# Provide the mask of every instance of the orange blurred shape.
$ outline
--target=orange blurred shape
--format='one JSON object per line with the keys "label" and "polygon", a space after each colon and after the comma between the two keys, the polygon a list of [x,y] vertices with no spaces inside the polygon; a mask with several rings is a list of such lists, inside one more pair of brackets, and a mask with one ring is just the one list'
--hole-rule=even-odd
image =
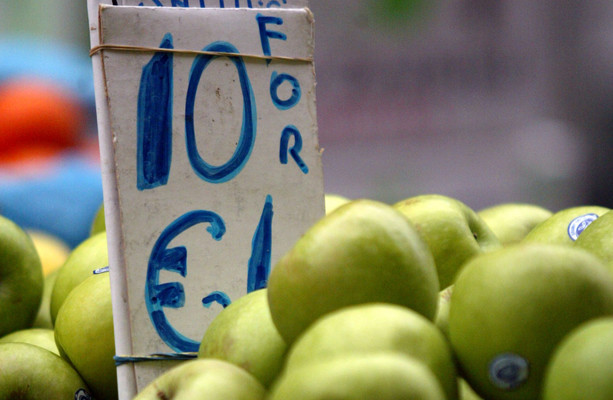
{"label": "orange blurred shape", "polygon": [[84,135],[85,117],[83,107],[69,91],[56,84],[36,78],[32,79],[20,78],[3,82],[0,86],[0,162],[9,160],[14,161],[28,154],[37,156],[50,155],[65,149],[76,146]]}
{"label": "orange blurred shape", "polygon": [[0,164],[5,170],[22,174],[22,173],[35,172],[48,167],[55,159],[61,155],[61,147],[54,145],[30,145],[26,147],[15,146],[11,149],[7,151],[0,151]]}

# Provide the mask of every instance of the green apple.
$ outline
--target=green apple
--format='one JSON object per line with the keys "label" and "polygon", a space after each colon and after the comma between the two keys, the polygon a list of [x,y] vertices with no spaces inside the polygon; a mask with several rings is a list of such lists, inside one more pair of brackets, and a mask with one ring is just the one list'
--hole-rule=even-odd
{"label": "green apple", "polygon": [[613,276],[598,258],[586,251],[572,246],[537,243],[520,243],[478,256],[469,261],[460,273],[454,285],[449,312],[449,338],[463,376],[475,391],[484,398],[530,400],[539,399],[545,369],[556,346],[573,328],[590,319],[613,314]]}
{"label": "green apple", "polygon": [[268,400],[370,400],[374,399],[383,400],[415,399],[426,400],[445,400],[445,395],[432,371],[421,362],[411,357],[395,352],[378,352],[370,353],[348,354],[342,357],[328,358],[293,369],[289,370],[278,378],[271,389]]}
{"label": "green apple", "polygon": [[522,241],[527,242],[552,243],[561,244],[572,244],[589,224],[609,210],[609,208],[593,205],[586,205],[567,208],[556,212],[553,215],[537,225],[526,235]]}
{"label": "green apple", "polygon": [[275,265],[270,273],[268,285],[268,298],[272,319],[280,334],[289,345],[313,322],[322,315],[346,306],[371,302],[386,302],[406,306],[432,320],[436,314],[439,287],[433,257],[425,243],[408,220],[398,211],[388,204],[372,200],[363,199],[352,201],[316,222]]}
{"label": "green apple", "polygon": [[483,400],[470,386],[464,379],[460,378],[459,379],[459,384],[460,400]]}
{"label": "green apple", "polygon": [[588,321],[579,326],[569,333],[557,347],[547,368],[542,400],[609,400],[613,399],[613,315]]}
{"label": "green apple", "polygon": [[52,323],[55,323],[57,314],[63,302],[72,290],[79,284],[86,279],[91,276],[94,270],[108,266],[108,253],[106,232],[101,232],[86,239],[75,248],[71,252],[65,263],[59,269],[58,275],[52,291],[50,302],[50,311]]}
{"label": "green apple", "polygon": [[344,196],[336,194],[331,193],[327,193],[324,195],[325,205],[325,212],[327,215],[339,207],[351,201],[350,199]]}
{"label": "green apple", "polygon": [[613,262],[613,212],[610,211],[605,213],[588,225],[578,238],[575,241],[575,246],[588,250],[600,258],[607,263]]}
{"label": "green apple", "polygon": [[261,383],[244,369],[230,362],[209,358],[200,358],[183,362],[159,376],[136,395],[133,400],[157,400],[161,399],[170,400],[265,400],[267,391]]}
{"label": "green apple", "polygon": [[521,241],[534,227],[546,219],[553,215],[553,212],[539,205],[528,203],[502,203],[478,211],[478,215],[482,218],[498,238],[503,246]]}
{"label": "green apple", "polygon": [[43,272],[41,262],[35,246],[28,233],[10,219],[0,216],[0,337],[14,331],[30,327],[34,322],[41,302],[43,291]]}
{"label": "green apple", "polygon": [[464,203],[452,197],[436,194],[425,194],[408,198],[393,205],[408,218],[428,245],[434,257],[441,290],[452,284],[456,275],[466,261],[478,254],[496,249],[502,246],[498,238],[474,210]]}
{"label": "green apple", "polygon": [[386,303],[369,303],[345,307],[325,315],[316,321],[294,342],[287,356],[285,371],[323,360],[355,354],[363,354],[385,352],[394,352],[415,358],[429,368],[436,377],[448,400],[458,399],[457,373],[451,349],[446,339],[433,322],[414,311],[402,306]]}
{"label": "green apple", "polygon": [[60,355],[55,341],[54,330],[46,328],[26,328],[28,329],[19,330],[11,333],[0,338],[0,343],[18,342],[19,343],[28,343],[42,347],[58,355]]}
{"label": "green apple", "polygon": [[0,343],[0,399],[6,399],[35,400],[48,399],[90,400],[89,391],[86,384],[70,364],[56,354],[39,346],[26,343],[9,342],[11,343]]}
{"label": "green apple", "polygon": [[59,310],[55,323],[55,340],[61,355],[74,366],[87,384],[96,400],[117,399],[118,394],[116,366],[114,362],[115,348],[109,272],[91,275],[70,292]]}
{"label": "green apple", "polygon": [[98,209],[91,224],[90,229],[90,236],[93,236],[101,232],[105,232],[106,230],[105,217],[104,204],[101,204]]}
{"label": "green apple", "polygon": [[439,292],[439,303],[438,308],[437,315],[434,321],[436,325],[445,336],[448,339],[449,329],[448,325],[450,304],[453,290],[453,285],[451,285]]}
{"label": "green apple", "polygon": [[198,357],[205,358],[216,358],[231,362],[245,369],[253,375],[267,388],[280,371],[283,364],[287,345],[278,332],[271,318],[267,298],[267,289],[263,288],[249,293],[235,300],[218,314],[208,326],[202,339],[198,353]]}
{"label": "green apple", "polygon": [[51,317],[50,308],[51,296],[55,282],[59,272],[59,269],[54,270],[44,277],[43,293],[41,303],[36,318],[33,323],[31,327],[40,328],[44,328],[53,329],[53,323]]}

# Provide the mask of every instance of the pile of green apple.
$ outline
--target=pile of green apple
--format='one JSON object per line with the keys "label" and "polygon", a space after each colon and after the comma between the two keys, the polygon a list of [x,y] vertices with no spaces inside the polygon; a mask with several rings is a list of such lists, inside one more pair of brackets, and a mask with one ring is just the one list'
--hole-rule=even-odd
{"label": "pile of green apple", "polygon": [[[43,266],[48,254],[57,257],[49,244],[44,248],[50,252],[42,255],[42,248],[36,246],[35,237],[7,218],[0,216],[0,399],[117,399],[117,376],[113,359],[114,345],[109,273],[93,273],[108,265],[108,252],[105,231],[95,232],[78,246],[67,253],[61,265],[47,271]],[[62,246],[63,242],[58,241],[56,246]]]}
{"label": "pile of green apple", "polygon": [[[397,399],[444,400],[613,400],[613,211],[597,205],[583,205],[554,212],[534,204],[507,203],[476,211],[457,199],[437,194],[418,195],[393,204],[367,199],[350,199],[330,194],[326,196],[326,212],[273,267],[266,288],[250,292],[223,309],[205,330],[196,359],[185,361],[161,375],[138,393],[134,399],[245,400],[393,400]],[[0,217],[0,398],[117,399],[117,383],[109,276],[103,271],[108,262],[103,219],[94,224],[91,237],[74,249],[52,278],[44,277],[30,237],[16,225]],[[41,313],[48,313],[47,326],[36,325]]]}

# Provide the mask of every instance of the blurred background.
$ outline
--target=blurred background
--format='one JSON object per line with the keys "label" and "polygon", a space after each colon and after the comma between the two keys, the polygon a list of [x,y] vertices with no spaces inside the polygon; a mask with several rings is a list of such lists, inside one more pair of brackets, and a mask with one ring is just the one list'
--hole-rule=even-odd
{"label": "blurred background", "polygon": [[[318,124],[326,192],[353,198],[371,198],[391,203],[416,194],[439,193],[455,197],[477,209],[504,202],[531,202],[555,210],[579,204],[613,205],[613,173],[610,162],[613,143],[613,2],[605,0],[498,0],[310,0],[315,19]],[[81,241],[102,199],[96,132],[86,2],[70,0],[0,1],[0,212],[26,225],[55,232],[72,245]],[[14,120],[1,117],[18,102],[1,98],[8,93],[19,98],[40,121],[25,140],[11,138]],[[62,122],[45,122],[42,111],[34,111],[29,95],[60,107],[68,117]],[[12,82],[40,82],[39,86],[21,94],[10,91]],[[37,119],[23,115],[12,118],[31,121]]]}

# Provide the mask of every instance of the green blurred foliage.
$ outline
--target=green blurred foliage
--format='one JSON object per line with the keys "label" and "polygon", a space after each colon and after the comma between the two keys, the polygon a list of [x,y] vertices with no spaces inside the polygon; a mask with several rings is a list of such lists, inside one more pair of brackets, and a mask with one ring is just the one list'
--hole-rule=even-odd
{"label": "green blurred foliage", "polygon": [[424,15],[428,8],[430,2],[426,0],[370,0],[370,7],[377,22],[382,25],[393,24],[404,24],[418,22]]}

